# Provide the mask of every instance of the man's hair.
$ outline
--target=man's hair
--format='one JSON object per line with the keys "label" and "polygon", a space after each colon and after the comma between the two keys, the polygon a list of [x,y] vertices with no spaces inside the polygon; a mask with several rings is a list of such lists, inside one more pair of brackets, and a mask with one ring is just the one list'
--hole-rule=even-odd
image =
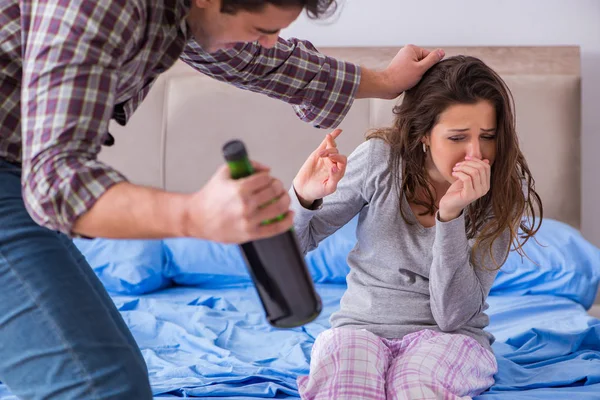
{"label": "man's hair", "polygon": [[222,0],[221,8],[221,12],[230,14],[234,14],[240,10],[252,12],[260,12],[268,3],[278,7],[301,7],[305,9],[309,17],[313,19],[325,18],[332,15],[336,10],[337,4],[336,0]]}

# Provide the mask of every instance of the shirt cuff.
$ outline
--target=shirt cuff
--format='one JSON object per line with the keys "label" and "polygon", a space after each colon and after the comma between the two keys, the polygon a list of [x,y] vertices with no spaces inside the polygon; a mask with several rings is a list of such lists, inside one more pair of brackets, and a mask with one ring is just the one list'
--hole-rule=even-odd
{"label": "shirt cuff", "polygon": [[[27,208],[35,222],[50,229],[62,232],[72,237],[83,237],[73,232],[74,223],[92,208],[99,198],[110,188],[116,184],[127,180],[123,175],[111,168],[100,163],[96,163],[92,166],[79,168],[70,170],[63,164],[48,172],[41,170],[28,176],[24,192],[24,199]],[[57,179],[59,168],[64,179]]]}
{"label": "shirt cuff", "polygon": [[349,111],[355,99],[358,88],[360,83],[361,71],[358,65],[337,60],[327,56],[328,65],[330,66],[329,76],[325,86],[321,92],[321,97],[313,100],[310,104],[302,104],[293,107],[300,120],[311,123],[318,128],[335,128],[341,123]]}
{"label": "shirt cuff", "polygon": [[291,199],[290,209],[294,212],[296,217],[302,220],[311,218],[317,212],[323,207],[323,199],[319,199],[314,201],[312,205],[308,208],[304,207],[301,203],[293,185],[289,190],[289,194]]}
{"label": "shirt cuff", "polygon": [[442,222],[439,218],[439,211],[435,215],[436,231],[434,246],[445,253],[453,253],[457,251],[464,251],[465,248],[468,248],[468,240],[466,234],[464,211],[456,218],[450,221]]}

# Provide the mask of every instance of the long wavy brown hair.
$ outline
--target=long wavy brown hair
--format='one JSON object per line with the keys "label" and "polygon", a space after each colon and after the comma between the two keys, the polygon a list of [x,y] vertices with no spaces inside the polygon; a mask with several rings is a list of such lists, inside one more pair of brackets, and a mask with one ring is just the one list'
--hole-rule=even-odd
{"label": "long wavy brown hair", "polygon": [[[390,169],[394,180],[399,183],[397,187],[401,213],[404,220],[409,223],[402,201],[402,192],[409,202],[427,208],[423,215],[434,215],[437,209],[435,191],[429,182],[425,166],[426,156],[422,149],[422,139],[430,134],[440,116],[449,106],[457,104],[474,104],[485,99],[495,106],[497,121],[496,146],[496,157],[491,169],[490,189],[487,194],[469,205],[464,211],[467,237],[476,241],[472,249],[472,257],[479,248],[486,249],[498,270],[505,260],[496,260],[492,251],[493,242],[509,229],[512,248],[525,256],[522,245],[538,231],[543,215],[542,201],[535,190],[535,183],[519,145],[515,125],[514,102],[511,92],[499,75],[478,58],[467,56],[455,56],[441,61],[425,73],[421,81],[413,88],[405,92],[402,103],[394,107],[395,121],[392,127],[380,129],[370,132],[366,139],[381,138],[391,146]],[[481,252],[482,259],[486,252]]]}

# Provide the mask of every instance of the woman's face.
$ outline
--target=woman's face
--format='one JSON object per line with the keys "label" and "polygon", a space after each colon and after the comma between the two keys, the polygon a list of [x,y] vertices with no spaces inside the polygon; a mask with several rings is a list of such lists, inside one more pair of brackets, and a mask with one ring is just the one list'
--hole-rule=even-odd
{"label": "woman's face", "polygon": [[426,165],[429,176],[432,181],[439,184],[452,183],[457,179],[452,176],[453,168],[457,162],[464,161],[466,156],[488,161],[492,166],[496,155],[496,136],[497,124],[495,107],[488,101],[480,101],[474,104],[457,104],[450,106],[439,115],[438,123],[434,126],[429,136],[422,139],[427,146],[427,157]]}

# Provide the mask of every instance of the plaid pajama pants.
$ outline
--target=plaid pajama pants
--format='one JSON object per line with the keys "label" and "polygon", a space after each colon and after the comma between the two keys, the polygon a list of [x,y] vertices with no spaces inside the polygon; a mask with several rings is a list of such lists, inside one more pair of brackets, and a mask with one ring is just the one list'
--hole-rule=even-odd
{"label": "plaid pajama pants", "polygon": [[407,335],[403,338],[393,340],[385,339],[365,330],[345,328],[328,329],[317,337],[311,354],[310,375],[298,377],[298,387],[302,400],[407,400],[438,399],[443,400],[468,399],[483,392],[494,383],[494,375],[497,371],[497,363],[494,354],[483,347],[474,339],[465,335],[440,333],[429,330],[424,330]]}

